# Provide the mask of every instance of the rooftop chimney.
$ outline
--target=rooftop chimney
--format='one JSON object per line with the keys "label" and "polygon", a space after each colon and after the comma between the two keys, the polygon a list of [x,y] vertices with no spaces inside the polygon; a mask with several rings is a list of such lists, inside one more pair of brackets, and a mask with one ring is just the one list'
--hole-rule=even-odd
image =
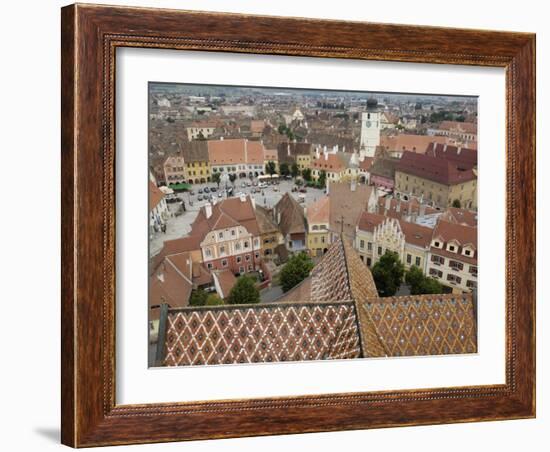
{"label": "rooftop chimney", "polygon": [[212,206],[208,201],[205,206],[205,210],[206,218],[209,219],[212,215]]}

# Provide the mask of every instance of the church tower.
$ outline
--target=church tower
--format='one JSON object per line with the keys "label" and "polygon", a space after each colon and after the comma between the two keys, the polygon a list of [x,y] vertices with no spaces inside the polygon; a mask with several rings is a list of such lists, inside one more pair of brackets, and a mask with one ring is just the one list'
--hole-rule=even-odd
{"label": "church tower", "polygon": [[361,131],[360,152],[359,154],[361,158],[368,157],[374,157],[375,155],[376,147],[380,145],[381,114],[378,107],[378,101],[374,98],[369,98],[367,101],[367,108],[365,112],[362,112],[361,119]]}

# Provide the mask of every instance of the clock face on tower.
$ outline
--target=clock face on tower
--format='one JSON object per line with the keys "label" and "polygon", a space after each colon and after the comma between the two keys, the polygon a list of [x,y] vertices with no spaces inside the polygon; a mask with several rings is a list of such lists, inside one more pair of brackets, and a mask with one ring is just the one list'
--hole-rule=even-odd
{"label": "clock face on tower", "polygon": [[366,121],[366,127],[370,127],[371,125],[371,121]]}

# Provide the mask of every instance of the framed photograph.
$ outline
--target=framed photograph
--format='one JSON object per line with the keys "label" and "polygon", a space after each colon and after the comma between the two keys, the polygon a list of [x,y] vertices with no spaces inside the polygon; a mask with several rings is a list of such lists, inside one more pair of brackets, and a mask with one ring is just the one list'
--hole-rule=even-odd
{"label": "framed photograph", "polygon": [[62,443],[77,447],[524,418],[535,417],[535,38],[533,34],[87,5],[62,8]]}

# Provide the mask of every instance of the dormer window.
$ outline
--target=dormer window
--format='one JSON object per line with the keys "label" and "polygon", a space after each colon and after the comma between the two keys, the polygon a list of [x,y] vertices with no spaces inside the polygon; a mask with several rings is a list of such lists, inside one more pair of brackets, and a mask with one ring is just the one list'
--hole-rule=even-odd
{"label": "dormer window", "polygon": [[452,253],[457,253],[458,251],[458,246],[456,242],[451,242],[447,244],[447,251],[454,252]]}
{"label": "dormer window", "polygon": [[471,248],[467,247],[468,248],[463,248],[462,253],[464,256],[469,257],[473,257],[474,252],[473,251]]}
{"label": "dormer window", "polygon": [[435,240],[432,242],[432,246],[436,248],[442,248],[442,244],[439,240]]}

